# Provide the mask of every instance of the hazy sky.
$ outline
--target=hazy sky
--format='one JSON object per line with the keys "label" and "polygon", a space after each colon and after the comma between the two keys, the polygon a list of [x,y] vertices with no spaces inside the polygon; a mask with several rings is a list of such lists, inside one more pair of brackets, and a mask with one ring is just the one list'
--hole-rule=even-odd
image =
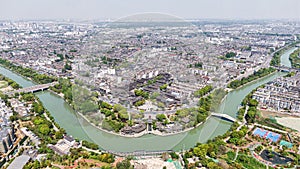
{"label": "hazy sky", "polygon": [[182,18],[219,19],[283,19],[287,18],[300,20],[300,0],[0,0],[0,19],[109,19],[107,18],[114,19],[138,13],[149,12],[159,12],[178,16]]}

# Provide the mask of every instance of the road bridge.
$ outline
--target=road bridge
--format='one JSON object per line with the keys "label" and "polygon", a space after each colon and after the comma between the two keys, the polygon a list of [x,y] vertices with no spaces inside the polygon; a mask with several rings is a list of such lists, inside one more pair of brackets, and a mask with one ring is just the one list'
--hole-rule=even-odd
{"label": "road bridge", "polygon": [[20,89],[7,92],[3,93],[10,96],[15,94],[16,93],[33,93],[38,91],[42,91],[48,89],[48,88],[57,84],[59,83],[57,82],[51,82],[53,83],[43,84],[38,85],[22,88]]}
{"label": "road bridge", "polygon": [[137,157],[142,156],[160,156],[164,153],[170,153],[174,151],[170,150],[163,150],[159,151],[161,150],[155,151],[143,151],[145,150],[130,152],[121,152],[111,151],[107,150],[109,151],[103,151],[105,152],[119,156],[124,157],[133,156]]}
{"label": "road bridge", "polygon": [[294,71],[299,72],[300,70],[299,68],[294,68],[283,66],[270,66],[280,71],[285,72],[289,72]]}

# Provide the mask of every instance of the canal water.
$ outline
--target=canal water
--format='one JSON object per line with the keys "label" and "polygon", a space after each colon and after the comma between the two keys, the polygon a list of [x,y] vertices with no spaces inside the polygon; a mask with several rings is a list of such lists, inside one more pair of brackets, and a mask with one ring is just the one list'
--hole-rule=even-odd
{"label": "canal water", "polygon": [[[138,138],[131,138],[123,137],[102,131],[90,124],[76,113],[72,109],[62,98],[48,91],[35,93],[39,98],[45,107],[51,114],[59,125],[66,130],[67,133],[75,138],[91,141],[99,145],[102,149],[120,152],[145,151],[166,150],[174,150],[176,151],[193,147],[198,142],[206,142],[207,140],[223,134],[230,128],[231,123],[211,116],[205,123],[194,129],[187,132],[174,135],[166,136],[145,135]],[[248,84],[238,89],[229,92],[226,98],[222,103],[220,113],[225,113],[235,118],[239,106],[244,97],[250,93],[254,89],[261,85],[273,80],[278,77],[284,74],[280,72],[278,72]],[[34,83],[0,66],[0,73],[15,81],[23,87],[26,87],[35,85]],[[286,59],[292,51],[289,50],[281,57],[283,65],[288,63]]]}
{"label": "canal water", "polygon": [[294,48],[291,48],[288,50],[282,55],[280,61],[281,59],[281,66],[284,66],[291,67],[291,63],[289,59],[289,55],[295,51],[295,50],[299,48],[296,47],[292,47]]}

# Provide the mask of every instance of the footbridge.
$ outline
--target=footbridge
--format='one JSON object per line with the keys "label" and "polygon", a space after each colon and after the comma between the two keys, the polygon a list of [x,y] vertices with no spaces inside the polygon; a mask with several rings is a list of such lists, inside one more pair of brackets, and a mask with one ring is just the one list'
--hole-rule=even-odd
{"label": "footbridge", "polygon": [[38,91],[42,91],[48,89],[48,88],[57,84],[59,83],[57,82],[51,82],[53,83],[43,84],[38,85],[22,88],[20,89],[7,92],[5,92],[5,94],[10,95],[10,96],[15,94],[16,93],[33,93]]}
{"label": "footbridge", "polygon": [[232,117],[227,114],[217,113],[211,113],[211,116],[217,117],[223,119],[233,122],[238,121],[236,119]]}

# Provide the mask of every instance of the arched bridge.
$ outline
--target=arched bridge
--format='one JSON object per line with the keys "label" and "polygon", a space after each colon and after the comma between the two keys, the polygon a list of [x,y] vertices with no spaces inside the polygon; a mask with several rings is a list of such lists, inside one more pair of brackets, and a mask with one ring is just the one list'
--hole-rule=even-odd
{"label": "arched bridge", "polygon": [[53,82],[51,83],[38,85],[22,88],[20,89],[7,92],[5,92],[5,94],[10,95],[10,96],[15,94],[16,93],[28,93],[32,92],[31,93],[39,91],[42,91],[49,88],[51,86],[53,86],[59,83],[57,82]]}
{"label": "arched bridge", "polygon": [[227,114],[217,113],[211,113],[212,116],[224,119],[229,121],[234,122],[236,121],[236,119],[232,117]]}

